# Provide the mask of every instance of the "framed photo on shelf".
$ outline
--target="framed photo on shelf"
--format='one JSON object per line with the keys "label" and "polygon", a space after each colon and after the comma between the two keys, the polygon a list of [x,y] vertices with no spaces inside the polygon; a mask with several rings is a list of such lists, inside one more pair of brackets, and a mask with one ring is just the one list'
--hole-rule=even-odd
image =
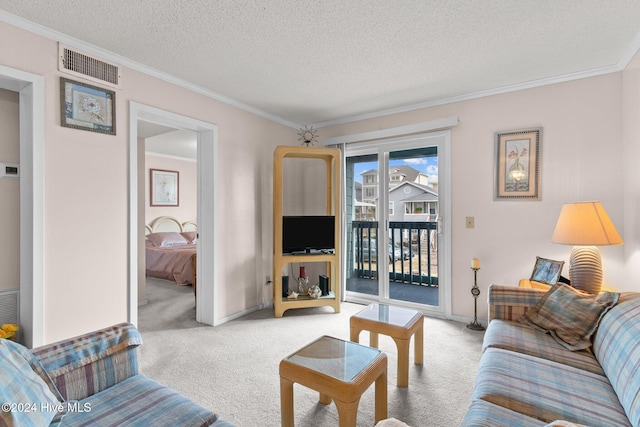
{"label": "framed photo on shelf", "polygon": [[71,80],[61,77],[60,82],[61,116],[61,125],[65,127],[113,135],[116,135],[115,118],[115,92],[95,86]]}
{"label": "framed photo on shelf", "polygon": [[536,257],[536,261],[530,280],[551,285],[557,284],[561,274],[564,263],[564,261],[557,261],[539,257]]}
{"label": "framed photo on shelf", "polygon": [[173,171],[154,169],[150,169],[150,206],[179,206],[179,172]]}
{"label": "framed photo on shelf", "polygon": [[520,130],[495,132],[495,181],[494,200],[541,200],[540,183],[540,157],[542,128],[533,128]]}

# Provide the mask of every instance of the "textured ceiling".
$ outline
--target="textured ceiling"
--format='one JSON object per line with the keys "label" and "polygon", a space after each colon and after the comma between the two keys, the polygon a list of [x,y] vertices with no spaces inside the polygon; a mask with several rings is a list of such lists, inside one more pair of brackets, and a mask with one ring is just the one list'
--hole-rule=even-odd
{"label": "textured ceiling", "polygon": [[640,0],[418,0],[327,0],[323,1],[273,0],[268,1],[206,0],[60,0],[0,1],[0,18],[11,22],[14,15],[98,47],[278,118],[291,125],[313,124],[320,126],[387,111],[409,109],[413,105],[425,105],[526,85],[621,70],[639,47]]}

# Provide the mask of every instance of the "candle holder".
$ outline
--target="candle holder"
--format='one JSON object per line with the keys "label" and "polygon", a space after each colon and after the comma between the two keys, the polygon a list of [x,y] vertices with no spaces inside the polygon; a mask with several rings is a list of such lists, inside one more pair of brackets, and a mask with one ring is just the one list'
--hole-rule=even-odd
{"label": "candle holder", "polygon": [[474,299],[474,321],[471,323],[466,325],[466,327],[472,330],[479,331],[483,331],[486,329],[477,321],[477,301],[479,294],[480,296],[480,291],[477,285],[477,272],[480,268],[472,267],[471,268],[474,272],[474,284],[471,290],[471,294],[473,295]]}

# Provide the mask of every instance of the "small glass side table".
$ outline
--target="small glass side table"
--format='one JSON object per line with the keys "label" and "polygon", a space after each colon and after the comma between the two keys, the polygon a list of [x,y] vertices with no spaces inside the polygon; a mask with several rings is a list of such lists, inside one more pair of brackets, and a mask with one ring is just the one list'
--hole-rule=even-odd
{"label": "small glass side table", "polygon": [[280,361],[281,422],[283,427],[294,427],[293,384],[298,383],[319,392],[319,402],[326,405],[334,401],[338,411],[340,427],[355,427],[360,396],[375,382],[375,423],[387,418],[387,355],[376,349],[327,336],[323,336]]}
{"label": "small glass side table", "polygon": [[398,360],[397,387],[408,387],[408,371],[410,340],[414,335],[414,364],[423,365],[423,334],[424,314],[419,311],[385,304],[373,303],[355,315],[350,318],[350,340],[358,344],[360,332],[364,330],[370,331],[370,347],[378,348],[378,334],[390,336],[396,344],[398,351]]}

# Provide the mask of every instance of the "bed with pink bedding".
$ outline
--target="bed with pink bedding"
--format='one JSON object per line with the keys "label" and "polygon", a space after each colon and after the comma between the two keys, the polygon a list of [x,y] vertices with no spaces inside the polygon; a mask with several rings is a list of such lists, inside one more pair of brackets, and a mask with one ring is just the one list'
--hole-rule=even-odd
{"label": "bed with pink bedding", "polygon": [[[146,276],[158,278],[172,281],[179,285],[194,285],[195,291],[196,277],[196,265],[197,233],[194,231],[155,231],[154,227],[150,227],[150,232],[146,236],[145,241],[146,263]],[[164,229],[156,223],[155,229]]]}

